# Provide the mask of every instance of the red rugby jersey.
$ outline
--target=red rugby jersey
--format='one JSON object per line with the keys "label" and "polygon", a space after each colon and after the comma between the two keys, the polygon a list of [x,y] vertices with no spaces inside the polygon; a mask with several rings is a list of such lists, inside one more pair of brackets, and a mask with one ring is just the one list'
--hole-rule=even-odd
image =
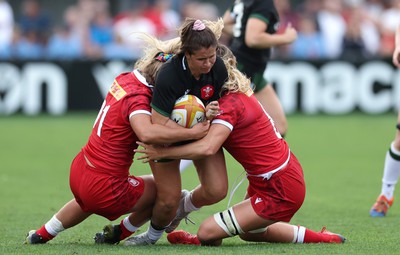
{"label": "red rugby jersey", "polygon": [[219,101],[221,114],[213,120],[213,124],[217,123],[222,124],[231,129],[231,133],[222,146],[245,168],[247,173],[251,175],[259,175],[276,169],[287,161],[289,154],[289,146],[276,129],[271,118],[262,107],[254,95],[248,95],[241,93],[230,93],[223,96]]}
{"label": "red rugby jersey", "polygon": [[136,142],[138,139],[131,126],[129,120],[132,115],[140,113],[151,114],[150,102],[152,97],[152,86],[148,84],[143,76],[135,69],[133,72],[123,73],[116,77],[108,92],[94,124],[92,132],[87,143],[83,148],[84,153],[91,163],[102,171],[107,171],[107,174],[118,176],[124,176],[129,174],[129,168],[133,162],[134,150],[137,146]]}

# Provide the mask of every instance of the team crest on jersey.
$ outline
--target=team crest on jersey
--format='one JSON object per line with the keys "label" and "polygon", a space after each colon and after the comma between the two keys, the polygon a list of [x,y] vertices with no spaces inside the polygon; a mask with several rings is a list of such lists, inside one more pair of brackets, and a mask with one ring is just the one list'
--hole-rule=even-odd
{"label": "team crest on jersey", "polygon": [[128,178],[128,182],[134,187],[138,186],[139,185],[139,181],[137,181],[137,180],[132,178]]}
{"label": "team crest on jersey", "polygon": [[211,85],[208,85],[204,86],[201,90],[201,98],[206,100],[212,97],[214,93],[214,87]]}
{"label": "team crest on jersey", "polygon": [[114,97],[117,101],[124,97],[127,94],[125,90],[120,86],[116,80],[115,79],[109,91],[110,94],[114,96]]}

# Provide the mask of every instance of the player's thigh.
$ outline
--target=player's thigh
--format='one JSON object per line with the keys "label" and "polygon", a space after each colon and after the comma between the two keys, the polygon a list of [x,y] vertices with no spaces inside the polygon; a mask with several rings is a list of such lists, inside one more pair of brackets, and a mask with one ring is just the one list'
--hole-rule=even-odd
{"label": "player's thigh", "polygon": [[245,232],[267,227],[268,226],[276,221],[267,220],[259,216],[252,207],[250,199],[247,199],[233,206],[233,210],[235,218],[241,229]]}
{"label": "player's thigh", "polygon": [[202,243],[211,243],[216,240],[225,238],[229,236],[221,226],[219,226],[215,220],[214,216],[210,216],[202,222],[198,230],[197,235],[199,239]]}
{"label": "player's thigh", "polygon": [[198,236],[201,241],[207,242],[224,238],[229,236],[242,234],[243,235],[249,231],[258,229],[262,229],[271,224],[275,221],[269,221],[264,219],[257,215],[253,209],[249,200],[245,200],[231,208],[221,212],[219,212],[203,221],[199,228],[198,232]]}
{"label": "player's thigh", "polygon": [[56,214],[57,219],[61,222],[64,228],[69,228],[74,226],[80,223],[92,214],[91,212],[84,212],[74,198],[72,200],[65,204]]}
{"label": "player's thigh", "polygon": [[198,174],[199,180],[204,189],[211,193],[215,193],[214,192],[226,194],[228,187],[228,180],[225,159],[224,154],[221,148],[217,153],[211,156],[201,159],[193,161],[196,168]]}
{"label": "player's thigh", "polygon": [[157,197],[164,200],[171,199],[179,201],[181,194],[181,178],[179,168],[180,160],[175,160],[168,162],[164,162],[158,163],[150,162],[151,169],[154,177],[155,184],[157,191]]}
{"label": "player's thigh", "polygon": [[152,175],[146,175],[144,176],[139,176],[144,182],[144,189],[143,193],[135,205],[131,210],[132,211],[143,210],[147,208],[152,206],[154,203],[156,198],[157,190],[155,185],[154,178]]}

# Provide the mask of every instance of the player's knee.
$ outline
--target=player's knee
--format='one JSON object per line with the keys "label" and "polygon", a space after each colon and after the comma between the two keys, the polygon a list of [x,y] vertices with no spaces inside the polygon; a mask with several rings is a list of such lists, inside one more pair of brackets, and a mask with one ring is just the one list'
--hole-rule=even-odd
{"label": "player's knee", "polygon": [[244,234],[239,235],[239,238],[243,240],[244,241],[252,241],[251,237],[249,236],[252,236],[248,233],[244,233]]}
{"label": "player's knee", "polygon": [[230,207],[230,208],[224,211],[217,213],[214,214],[213,218],[217,225],[229,236],[234,236],[244,234],[244,232],[239,224],[239,222],[237,221],[235,213],[232,207]]}
{"label": "player's knee", "polygon": [[158,198],[158,204],[160,209],[164,211],[162,212],[165,214],[175,214],[177,209],[179,205],[180,199],[180,194],[178,195],[171,194],[168,196],[163,196]]}
{"label": "player's knee", "polygon": [[212,235],[214,231],[213,230],[211,226],[210,228],[210,224],[204,223],[202,224],[201,224],[198,230],[197,235],[198,239],[203,243],[207,243],[208,242],[212,239]]}
{"label": "player's knee", "polygon": [[218,202],[222,200],[226,197],[228,189],[227,186],[223,185],[214,185],[216,186],[206,188],[204,193],[204,197],[208,200],[209,204],[213,204]]}
{"label": "player's knee", "polygon": [[267,231],[268,227],[263,227],[265,228],[261,228],[246,232],[239,235],[240,239],[244,240],[245,241],[255,241],[254,234],[259,235],[265,233]]}
{"label": "player's knee", "polygon": [[394,141],[392,142],[391,147],[393,147],[395,150],[400,151],[400,135],[399,135],[397,136],[396,136]]}
{"label": "player's knee", "polygon": [[202,245],[206,245],[218,246],[222,244],[222,242],[221,237],[216,236],[215,226],[216,227],[218,227],[214,224],[212,224],[208,221],[205,221],[205,222],[201,224],[197,233],[197,236]]}
{"label": "player's knee", "polygon": [[178,207],[179,203],[177,203],[174,201],[165,201],[162,203],[161,204],[162,209],[163,207],[164,213],[172,213],[176,212],[176,211]]}

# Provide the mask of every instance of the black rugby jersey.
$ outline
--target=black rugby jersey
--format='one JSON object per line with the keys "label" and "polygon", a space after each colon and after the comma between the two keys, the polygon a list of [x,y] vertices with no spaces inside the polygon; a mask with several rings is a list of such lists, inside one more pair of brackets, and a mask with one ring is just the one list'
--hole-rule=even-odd
{"label": "black rugby jersey", "polygon": [[234,15],[235,23],[233,30],[233,37],[230,46],[230,48],[241,65],[245,65],[258,66],[261,70],[265,69],[267,62],[270,58],[271,52],[271,48],[263,49],[253,49],[246,46],[245,41],[245,33],[247,21],[251,17],[257,18],[267,23],[267,33],[271,34],[275,34],[279,27],[279,16],[274,4],[273,0],[235,0],[234,4],[231,8],[231,14]]}
{"label": "black rugby jersey", "polygon": [[192,75],[189,68],[184,54],[178,54],[162,65],[156,77],[153,97],[151,103],[151,107],[163,116],[170,117],[173,108],[177,99],[186,94],[191,94],[197,96],[203,102],[205,106],[212,101],[219,100],[221,89],[228,77],[227,70],[222,59],[217,57],[215,63],[209,73],[201,75],[200,79],[196,80]]}

